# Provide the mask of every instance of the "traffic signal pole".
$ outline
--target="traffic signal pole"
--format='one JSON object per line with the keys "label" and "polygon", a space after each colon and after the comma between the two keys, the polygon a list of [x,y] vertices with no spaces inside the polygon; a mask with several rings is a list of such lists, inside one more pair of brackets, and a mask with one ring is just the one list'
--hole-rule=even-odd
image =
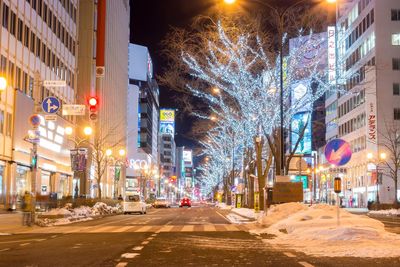
{"label": "traffic signal pole", "polygon": [[[32,142],[32,151],[30,160],[31,168],[31,208],[31,223],[34,224],[35,222],[36,200],[37,188],[36,190],[37,176],[38,159],[37,150],[37,142]],[[39,72],[35,72],[34,77],[33,93],[34,97],[34,103],[33,114],[36,114],[39,104],[40,91],[41,79]]]}

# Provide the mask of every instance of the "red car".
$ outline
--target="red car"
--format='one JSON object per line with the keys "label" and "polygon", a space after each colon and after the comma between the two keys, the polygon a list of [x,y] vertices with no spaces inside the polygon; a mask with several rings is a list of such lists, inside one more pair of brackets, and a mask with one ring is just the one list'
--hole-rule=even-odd
{"label": "red car", "polygon": [[178,207],[182,207],[186,206],[191,207],[191,202],[189,198],[185,197],[186,198],[182,198],[181,201],[180,206]]}

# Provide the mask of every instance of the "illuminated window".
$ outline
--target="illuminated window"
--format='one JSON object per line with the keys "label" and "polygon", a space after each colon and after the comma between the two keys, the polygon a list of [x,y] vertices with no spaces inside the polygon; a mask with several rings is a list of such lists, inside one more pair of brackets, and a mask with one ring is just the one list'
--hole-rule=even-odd
{"label": "illuminated window", "polygon": [[392,34],[392,45],[399,46],[400,46],[400,33],[395,33],[397,34]]}

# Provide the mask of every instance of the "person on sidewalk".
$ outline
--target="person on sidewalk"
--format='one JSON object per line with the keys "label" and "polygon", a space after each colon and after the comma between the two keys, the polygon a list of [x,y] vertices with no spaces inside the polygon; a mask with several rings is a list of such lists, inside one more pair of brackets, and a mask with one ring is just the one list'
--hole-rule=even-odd
{"label": "person on sidewalk", "polygon": [[32,216],[31,203],[32,199],[31,194],[27,191],[25,191],[25,193],[23,197],[22,204],[23,216],[23,220],[22,225],[32,226],[31,225]]}

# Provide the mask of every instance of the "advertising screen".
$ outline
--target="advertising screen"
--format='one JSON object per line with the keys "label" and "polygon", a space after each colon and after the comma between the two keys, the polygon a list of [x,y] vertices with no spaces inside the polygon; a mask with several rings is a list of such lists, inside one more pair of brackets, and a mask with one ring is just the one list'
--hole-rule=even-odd
{"label": "advertising screen", "polygon": [[183,159],[185,163],[188,162],[188,163],[192,163],[192,151],[188,150],[184,150],[183,153]]}
{"label": "advertising screen", "polygon": [[312,134],[311,123],[311,114],[307,112],[301,112],[303,113],[298,113],[294,115],[291,123],[291,142],[292,150],[294,150],[296,144],[299,138],[304,127],[306,127],[303,137],[300,141],[297,148],[295,152],[297,154],[311,154],[311,148],[312,150],[311,143]]}
{"label": "advertising screen", "polygon": [[163,134],[169,134],[174,135],[175,129],[175,110],[171,109],[161,109],[160,112],[160,133]]}

